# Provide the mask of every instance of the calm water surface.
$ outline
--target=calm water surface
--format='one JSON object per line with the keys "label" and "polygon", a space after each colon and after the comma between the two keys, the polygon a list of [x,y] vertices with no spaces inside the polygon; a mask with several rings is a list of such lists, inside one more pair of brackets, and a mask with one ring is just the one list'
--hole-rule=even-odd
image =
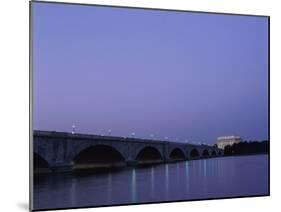
{"label": "calm water surface", "polygon": [[86,174],[70,174],[64,173],[43,175],[35,178],[34,187],[34,208],[37,209],[92,206],[105,205],[138,203],[162,201],[200,199],[239,196],[264,195],[268,194],[268,155],[254,155],[256,156],[225,157],[202,160],[189,161],[151,166],[143,168],[126,168],[118,171],[110,172]]}

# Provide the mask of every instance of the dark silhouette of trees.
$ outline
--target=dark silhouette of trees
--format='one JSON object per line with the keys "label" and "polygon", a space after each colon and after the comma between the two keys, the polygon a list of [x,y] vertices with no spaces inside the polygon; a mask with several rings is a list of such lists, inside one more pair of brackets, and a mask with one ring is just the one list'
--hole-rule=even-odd
{"label": "dark silhouette of trees", "polygon": [[266,140],[262,141],[252,141],[246,142],[248,141],[241,142],[237,144],[229,145],[225,146],[224,150],[224,154],[225,156],[234,155],[239,155],[258,154],[268,154],[269,150],[269,142]]}

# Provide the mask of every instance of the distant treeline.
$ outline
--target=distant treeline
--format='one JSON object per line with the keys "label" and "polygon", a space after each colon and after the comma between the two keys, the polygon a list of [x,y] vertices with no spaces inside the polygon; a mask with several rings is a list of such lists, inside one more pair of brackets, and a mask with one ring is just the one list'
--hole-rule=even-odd
{"label": "distant treeline", "polygon": [[224,151],[224,155],[226,156],[234,155],[238,155],[257,154],[264,154],[262,153],[268,154],[269,150],[269,142],[266,140],[262,141],[254,141],[248,142],[246,141],[231,145],[225,146]]}

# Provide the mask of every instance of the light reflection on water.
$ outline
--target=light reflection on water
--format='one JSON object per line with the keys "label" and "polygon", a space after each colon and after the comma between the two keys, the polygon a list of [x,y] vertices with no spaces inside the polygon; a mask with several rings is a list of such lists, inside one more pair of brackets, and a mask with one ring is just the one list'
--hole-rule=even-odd
{"label": "light reflection on water", "polygon": [[128,168],[114,172],[79,175],[62,173],[56,174],[49,174],[35,178],[34,191],[34,202],[35,209],[91,206],[148,202],[198,199],[238,196],[259,195],[265,195],[268,191],[268,178],[267,155],[258,155],[256,156],[229,157],[190,161],[150,166],[143,168]]}
{"label": "light reflection on water", "polygon": [[111,198],[112,188],[112,174],[110,171],[108,174],[107,192],[107,201],[109,205],[111,201],[112,196]]}
{"label": "light reflection on water", "polygon": [[132,201],[130,202],[135,203],[136,201],[136,171],[134,167],[132,170],[132,181],[131,185],[132,183],[131,187],[132,193],[131,191]]}
{"label": "light reflection on water", "polygon": [[151,197],[153,200],[154,196],[154,168],[152,165],[151,170]]}
{"label": "light reflection on water", "polygon": [[168,200],[169,198],[169,164],[165,164],[165,200]]}

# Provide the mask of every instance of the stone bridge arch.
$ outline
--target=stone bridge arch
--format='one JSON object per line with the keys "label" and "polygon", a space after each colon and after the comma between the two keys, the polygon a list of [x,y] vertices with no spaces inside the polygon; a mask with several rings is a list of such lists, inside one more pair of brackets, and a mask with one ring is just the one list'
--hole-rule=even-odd
{"label": "stone bridge arch", "polygon": [[33,159],[35,159],[35,157],[41,160],[41,159],[45,161],[46,161],[46,162],[50,168],[51,167],[52,167],[55,161],[54,156],[50,153],[52,153],[52,146],[50,145],[34,145],[33,148]]}
{"label": "stone bridge arch", "polygon": [[[86,142],[84,141],[72,141],[76,143],[77,144],[73,145],[68,155],[67,160],[70,163],[74,164],[75,162],[75,158],[81,153],[87,151],[87,149],[94,149],[95,147],[100,148],[101,146],[105,147],[105,151],[110,149],[114,150],[120,154],[124,159],[126,162],[127,156],[127,148],[125,143],[123,144],[122,142],[118,142],[110,141],[112,142],[96,141],[95,142],[91,141]],[[111,152],[109,151],[108,153],[110,154]]]}
{"label": "stone bridge arch", "polygon": [[173,161],[186,160],[187,158],[185,152],[182,148],[176,147],[171,151],[170,151],[169,155],[169,159]]}
{"label": "stone bridge arch", "polygon": [[220,157],[224,155],[224,151],[220,149],[218,149],[217,152],[217,156]]}
{"label": "stone bridge arch", "polygon": [[201,155],[201,153],[199,149],[195,147],[194,147],[190,149],[189,154],[189,158],[192,159],[199,159]]}
{"label": "stone bridge arch", "polygon": [[133,157],[133,160],[138,162],[139,164],[158,163],[164,162],[165,158],[162,145],[152,144],[143,144],[135,149]]}
{"label": "stone bridge arch", "polygon": [[208,148],[204,148],[203,150],[202,148],[201,155],[202,158],[207,158],[211,156],[210,152]]}
{"label": "stone bridge arch", "polygon": [[47,169],[51,170],[51,166],[49,162],[43,157],[39,154],[35,152],[33,152],[33,169],[35,173],[38,170],[42,170]]}
{"label": "stone bridge arch", "polygon": [[211,152],[211,156],[214,157],[216,157],[218,153],[214,148]]}
{"label": "stone bridge arch", "polygon": [[180,160],[184,160],[188,159],[188,155],[186,151],[183,147],[180,146],[176,146],[171,148],[170,149],[168,152],[168,156],[169,160],[176,161]]}
{"label": "stone bridge arch", "polygon": [[108,145],[100,144],[96,144],[82,150],[73,158],[73,168],[75,169],[79,169],[100,168],[112,168],[121,167],[126,165],[126,160],[121,153],[112,146]]}

